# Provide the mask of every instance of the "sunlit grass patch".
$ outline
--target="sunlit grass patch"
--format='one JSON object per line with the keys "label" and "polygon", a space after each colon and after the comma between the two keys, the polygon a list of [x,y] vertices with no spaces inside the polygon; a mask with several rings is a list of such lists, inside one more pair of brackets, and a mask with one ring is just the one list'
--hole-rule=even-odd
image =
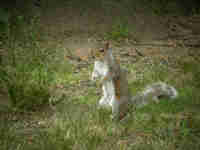
{"label": "sunlit grass patch", "polygon": [[93,106],[89,106],[85,104],[78,104],[73,101],[67,103],[63,109],[67,110],[66,111],[59,114],[56,117],[53,121],[52,127],[48,129],[49,137],[51,141],[53,138],[55,143],[59,143],[60,146],[65,145],[69,145],[68,141],[71,141],[71,146],[79,148],[88,149],[92,149],[97,148],[102,145],[103,145],[105,141],[107,138],[108,130],[106,130],[111,122],[110,122],[108,117],[105,117],[108,115],[107,111],[103,110],[103,109],[98,111],[96,110],[98,109]]}

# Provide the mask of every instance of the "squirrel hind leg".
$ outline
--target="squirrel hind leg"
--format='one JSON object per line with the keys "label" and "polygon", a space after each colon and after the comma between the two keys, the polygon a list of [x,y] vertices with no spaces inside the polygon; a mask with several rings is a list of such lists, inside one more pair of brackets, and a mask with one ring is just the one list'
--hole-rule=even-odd
{"label": "squirrel hind leg", "polygon": [[157,103],[162,99],[168,98],[172,98],[168,95],[162,94],[164,95],[160,94],[162,95],[155,96],[153,97],[153,101],[155,101]]}
{"label": "squirrel hind leg", "polygon": [[173,99],[177,98],[178,96],[178,92],[174,87],[170,86],[170,98]]}
{"label": "squirrel hind leg", "polygon": [[172,86],[165,83],[161,83],[162,90],[165,91],[166,91],[167,96],[172,99],[176,98],[177,96],[178,98],[178,93],[176,89]]}

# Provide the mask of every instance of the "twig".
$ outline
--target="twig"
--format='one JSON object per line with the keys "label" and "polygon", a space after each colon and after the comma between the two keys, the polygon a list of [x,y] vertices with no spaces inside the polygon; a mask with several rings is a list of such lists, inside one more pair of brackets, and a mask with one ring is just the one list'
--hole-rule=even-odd
{"label": "twig", "polygon": [[[135,46],[147,46],[160,47],[174,47],[174,45],[170,44],[160,44],[146,43],[142,43],[138,44],[132,44]],[[200,47],[200,44],[183,44],[187,47],[196,47],[196,48]],[[177,44],[177,46],[182,46],[179,44]]]}
{"label": "twig", "polygon": [[135,48],[136,53],[140,56],[144,57],[144,55],[139,51]]}

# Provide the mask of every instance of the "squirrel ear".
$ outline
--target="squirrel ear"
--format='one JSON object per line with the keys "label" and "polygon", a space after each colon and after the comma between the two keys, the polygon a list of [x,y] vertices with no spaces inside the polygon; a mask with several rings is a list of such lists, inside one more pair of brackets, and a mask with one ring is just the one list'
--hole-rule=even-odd
{"label": "squirrel ear", "polygon": [[105,49],[108,50],[110,46],[110,44],[108,40],[105,44]]}
{"label": "squirrel ear", "polygon": [[110,44],[108,40],[107,42],[106,42],[104,47],[105,51],[108,51],[110,47]]}

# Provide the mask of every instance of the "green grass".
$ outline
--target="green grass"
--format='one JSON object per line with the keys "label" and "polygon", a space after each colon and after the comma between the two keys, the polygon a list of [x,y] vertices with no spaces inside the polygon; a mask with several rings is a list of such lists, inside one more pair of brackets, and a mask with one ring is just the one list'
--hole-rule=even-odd
{"label": "green grass", "polygon": [[[73,99],[69,100],[65,99],[65,101],[57,106],[58,111],[52,121],[50,127],[38,133],[40,135],[33,136],[31,142],[28,141],[28,135],[17,135],[17,129],[12,130],[7,127],[8,124],[1,128],[1,138],[3,149],[8,149],[16,147],[20,147],[20,149],[70,149],[116,149],[127,148],[132,149],[133,147],[136,149],[168,149],[172,148],[181,149],[187,149],[191,147],[194,149],[198,149],[200,145],[199,144],[200,137],[199,136],[199,122],[200,124],[199,112],[190,112],[184,108],[191,105],[190,101],[186,100],[191,97],[182,95],[183,90],[181,93],[181,97],[175,101],[170,102],[164,101],[158,104],[152,104],[136,111],[132,112],[128,118],[123,122],[114,122],[109,118],[110,112],[105,110],[97,110],[95,105],[90,105],[83,102],[76,103],[77,100],[83,101],[80,99]],[[89,100],[88,96],[85,100]]]}
{"label": "green grass", "polygon": [[128,38],[130,36],[130,32],[128,26],[124,23],[116,23],[118,24],[114,24],[112,27],[111,31],[105,34],[106,39],[109,40],[115,40],[117,41]]}
{"label": "green grass", "polygon": [[[97,109],[97,104],[100,97],[96,95],[96,88],[93,84],[85,86],[86,89],[79,90],[82,86],[80,80],[86,80],[86,77],[89,77],[87,70],[81,70],[78,74],[71,71],[66,73],[61,71],[55,73],[56,81],[60,84],[69,84],[66,90],[72,92],[70,96],[65,96],[62,101],[55,106],[54,115],[51,119],[49,117],[50,126],[44,128],[40,130],[32,131],[31,135],[26,135],[24,129],[25,128],[17,128],[14,126],[14,122],[5,122],[1,125],[0,140],[3,149],[12,149],[17,147],[19,149],[45,149],[58,149],[62,150],[71,149],[81,149],[85,150],[100,149],[106,149],[110,150],[119,149],[167,149],[188,149],[190,148],[198,150],[200,146],[200,130],[199,126],[200,120],[199,116],[200,112],[198,108],[200,105],[198,89],[197,87],[183,87],[178,89],[180,94],[178,98],[172,101],[164,99],[158,104],[152,103],[140,109],[132,110],[128,115],[126,119],[119,122],[110,119],[111,110]],[[163,73],[160,74],[158,69],[150,71],[154,75],[150,76],[149,72],[144,72],[144,76],[143,80],[149,83],[155,82],[161,75],[167,76]],[[144,88],[145,83],[140,80],[130,82],[130,89],[134,94]],[[158,78],[153,78],[155,77],[154,71],[156,71],[156,75],[159,74]],[[90,66],[88,66],[89,71]]]}
{"label": "green grass", "polygon": [[[110,118],[111,110],[103,109],[98,109],[98,102],[100,98],[101,89],[98,85],[89,81],[93,65],[89,65],[85,68],[81,68],[75,63],[67,61],[63,57],[66,52],[63,48],[42,48],[39,41],[35,37],[36,30],[27,35],[25,40],[30,42],[23,45],[24,41],[16,45],[13,49],[9,48],[8,57],[2,63],[0,67],[0,86],[5,90],[13,104],[12,109],[5,112],[0,112],[0,150],[8,150],[12,149],[21,150],[65,150],[70,149],[92,150],[96,149],[103,150],[142,149],[147,150],[151,149],[155,150],[186,149],[200,150],[200,113],[199,109],[200,103],[199,85],[200,85],[198,63],[190,62],[184,63],[180,63],[178,75],[172,70],[165,66],[156,64],[151,66],[141,62],[134,64],[127,64],[126,67],[130,73],[129,84],[129,89],[133,95],[140,91],[148,84],[158,81],[164,81],[177,87],[179,93],[179,97],[172,101],[165,99],[158,103],[152,103],[142,108],[131,110],[125,119],[121,121],[115,121]],[[115,26],[108,36],[112,39],[126,38],[129,33],[127,26],[119,24]],[[46,116],[43,119],[42,115],[46,109],[48,109]],[[31,118],[26,121],[26,115]],[[53,108],[49,107],[50,102]],[[183,76],[184,74],[185,78],[178,78]],[[32,113],[36,110],[36,114]],[[22,118],[15,118],[17,116]]]}
{"label": "green grass", "polygon": [[[40,102],[44,98],[48,105],[50,96],[58,97],[58,102],[54,103],[54,114],[45,121],[45,127],[41,128],[40,126],[36,128],[27,126],[23,126],[23,120],[13,121],[12,120],[3,121],[0,127],[0,142],[2,150],[13,149],[27,150],[58,149],[62,150],[71,149],[84,149],[82,150],[103,149],[113,150],[120,149],[167,149],[187,149],[191,148],[195,150],[199,150],[200,132],[199,124],[200,122],[199,114],[200,98],[198,85],[198,70],[195,63],[180,63],[181,73],[193,72],[191,82],[184,82],[185,86],[178,88],[179,96],[177,99],[171,101],[164,99],[159,103],[152,103],[142,108],[130,111],[126,118],[122,121],[114,121],[110,118],[111,110],[103,109],[97,109],[97,104],[100,97],[98,93],[100,87],[96,87],[95,84],[87,80],[90,78],[89,73],[92,69],[92,65],[88,65],[87,69],[81,69],[76,74],[77,65],[66,62],[58,54],[56,57],[60,57],[60,62],[55,60],[56,64],[46,61],[47,68],[39,63],[34,63],[31,65],[19,65],[15,69],[11,66],[2,72],[1,77],[4,77],[2,82],[11,84],[14,88],[10,87],[13,91],[13,97],[18,105],[26,106],[25,114],[32,108],[42,109]],[[162,66],[155,65],[151,67],[141,62],[138,64],[130,64],[126,67],[134,78],[129,78],[129,88],[133,95],[143,89],[146,85],[159,80],[168,82],[167,79],[174,71]],[[63,89],[56,88],[50,93],[49,86],[63,85]],[[56,92],[64,91],[63,96],[59,97]],[[176,82],[172,81],[168,83],[175,85]],[[25,107],[19,107],[19,112]]]}

